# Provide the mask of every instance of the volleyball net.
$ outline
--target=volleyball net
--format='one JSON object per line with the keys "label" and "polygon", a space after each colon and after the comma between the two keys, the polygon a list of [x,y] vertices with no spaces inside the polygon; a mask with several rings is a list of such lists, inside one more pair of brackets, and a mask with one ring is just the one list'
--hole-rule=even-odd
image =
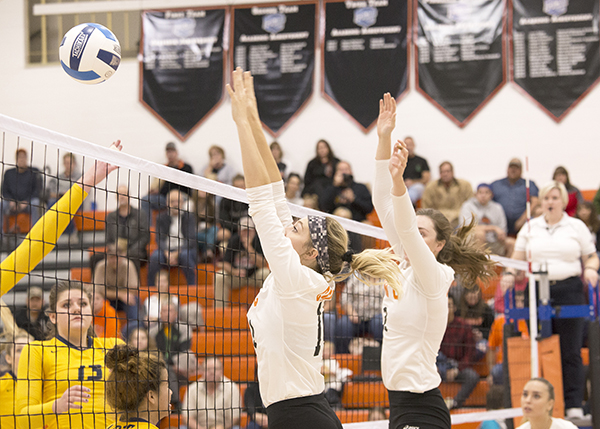
{"label": "volleyball net", "polygon": [[[31,341],[48,338],[48,314],[54,311],[48,295],[53,287],[60,282],[83,283],[89,292],[89,311],[96,337],[119,338],[138,350],[158,351],[168,365],[172,415],[161,422],[161,427],[266,427],[256,377],[256,359],[246,313],[270,271],[248,211],[242,176],[234,177],[235,187],[129,155],[126,150],[119,152],[100,146],[0,115],[2,198],[0,218],[3,292],[15,276],[4,275],[6,271],[24,277],[2,296],[18,327],[29,332]],[[523,308],[527,265],[499,258],[500,264],[509,263],[517,272],[517,288],[506,301],[497,281],[466,286],[458,279],[449,292],[451,304],[464,327],[444,344],[437,365],[444,381],[439,389],[453,411],[453,423],[477,426],[480,421],[518,417],[520,389],[529,378],[528,324],[519,321],[509,332],[502,317],[505,305]],[[338,286],[324,313],[324,372],[327,399],[346,427],[387,427],[388,399],[381,377],[382,291],[352,280]],[[42,365],[42,374],[54,374],[51,379],[41,379],[42,391],[28,391],[29,400],[46,402],[60,397],[65,388],[79,383],[101,393],[97,383],[104,382],[109,374],[98,375],[84,357],[69,357],[69,368],[62,373],[50,371],[59,361],[29,362],[28,368],[19,368],[14,358],[19,343],[3,310],[2,372],[20,374],[12,399],[0,405],[1,421],[9,427],[27,402],[19,383],[33,383],[26,378],[35,365]],[[348,210],[335,211],[335,218],[348,230],[353,250],[388,247],[374,213],[363,224],[348,219]],[[81,206],[57,209],[61,199],[83,174],[101,161],[120,167],[105,180],[92,187]],[[44,215],[55,209],[75,212],[51,251],[34,267],[35,252],[49,250],[55,234]],[[101,424],[97,414],[113,415],[98,397],[92,397],[94,404],[66,415],[86,428]],[[509,350],[512,379],[506,373],[508,359],[503,359],[505,331],[521,342]],[[289,204],[294,218],[321,213],[308,207]],[[29,239],[28,252],[11,259],[8,255]],[[57,331],[66,335],[71,322],[55,318]],[[33,250],[36,239],[47,243],[41,250]],[[37,221],[42,227],[25,239]],[[193,162],[204,165],[208,160],[197,159]],[[485,408],[498,410],[486,415]]]}

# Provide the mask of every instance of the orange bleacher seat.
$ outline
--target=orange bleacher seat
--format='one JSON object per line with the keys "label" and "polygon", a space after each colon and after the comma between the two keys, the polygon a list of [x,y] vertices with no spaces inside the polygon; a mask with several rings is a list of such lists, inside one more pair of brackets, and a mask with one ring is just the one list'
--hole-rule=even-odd
{"label": "orange bleacher seat", "polygon": [[342,354],[336,354],[331,357],[338,362],[340,367],[349,369],[353,372],[353,376],[357,376],[362,374],[362,355]]}
{"label": "orange bleacher seat", "polygon": [[106,226],[105,218],[107,213],[104,211],[85,211],[76,214],[73,218],[78,231],[86,231],[105,230]]}
{"label": "orange bleacher seat", "polygon": [[[489,389],[487,381],[481,380],[476,387],[464,404],[467,407],[484,407],[486,403],[486,396]],[[441,393],[444,398],[449,397],[454,398],[460,389],[461,385],[458,383],[442,383],[440,386]]]}
{"label": "orange bleacher seat", "polygon": [[175,428],[179,428],[184,423],[183,420],[182,416],[178,414],[172,414],[167,417],[163,418],[159,423],[159,428],[162,429]]}
{"label": "orange bleacher seat", "polygon": [[169,291],[172,294],[178,296],[181,305],[196,301],[204,307],[212,307],[214,304],[214,289],[212,285],[189,286],[185,285],[174,286],[170,286]]}
{"label": "orange bleacher seat", "polygon": [[248,324],[246,316],[247,311],[246,307],[236,306],[235,307],[213,308],[206,309],[204,313],[205,329],[208,330],[219,330],[223,329],[244,330],[248,329]]}
{"label": "orange bleacher seat", "polygon": [[223,365],[224,376],[237,383],[244,382],[255,381],[254,376],[254,371],[256,364],[256,356],[237,356],[233,357],[227,357],[221,358]]}
{"label": "orange bleacher seat", "polygon": [[253,355],[254,351],[252,339],[249,331],[202,331],[196,332],[192,338],[192,345],[191,350],[200,356],[213,354],[220,355]]}
{"label": "orange bleacher seat", "polygon": [[4,227],[4,231],[9,232],[16,232],[22,234],[28,233],[30,229],[31,225],[30,214],[22,212],[24,213],[17,213],[7,216]]}
{"label": "orange bleacher seat", "polygon": [[79,268],[71,268],[70,271],[70,279],[76,281],[81,281],[87,283],[91,283],[92,281],[92,275],[91,268],[87,267],[83,267]]}
{"label": "orange bleacher seat", "polygon": [[587,201],[592,202],[598,190],[597,189],[595,190],[585,190],[581,191],[582,196],[585,201]]}
{"label": "orange bleacher seat", "polygon": [[368,419],[369,410],[365,409],[356,409],[354,410],[337,410],[336,413],[342,424],[351,423],[366,422]]}
{"label": "orange bleacher seat", "polygon": [[245,305],[250,305],[254,300],[256,296],[259,292],[260,288],[248,286],[244,286],[238,290],[232,290],[230,294],[230,306]]}

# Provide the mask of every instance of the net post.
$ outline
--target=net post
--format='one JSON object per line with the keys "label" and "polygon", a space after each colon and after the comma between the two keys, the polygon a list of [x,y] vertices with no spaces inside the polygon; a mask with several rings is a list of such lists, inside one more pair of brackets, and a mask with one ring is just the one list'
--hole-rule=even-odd
{"label": "net post", "polygon": [[[514,335],[514,331],[512,323],[507,318],[503,328],[503,362],[502,360],[504,390],[503,401],[503,406],[508,409],[512,407],[511,391],[508,358],[508,346],[507,339]],[[505,420],[506,428],[509,429],[515,429],[514,418],[510,418]],[[600,428],[593,428],[596,429],[600,429]]]}
{"label": "net post", "polygon": [[600,429],[600,322],[596,319],[589,322],[588,340],[589,354],[590,382],[591,380],[591,403],[592,425],[593,429]]}

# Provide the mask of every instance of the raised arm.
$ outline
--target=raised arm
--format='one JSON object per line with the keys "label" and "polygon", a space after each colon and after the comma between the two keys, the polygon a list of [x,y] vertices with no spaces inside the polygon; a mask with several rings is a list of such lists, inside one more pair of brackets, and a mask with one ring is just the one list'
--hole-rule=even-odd
{"label": "raised arm", "polygon": [[246,85],[252,83],[244,75],[242,69],[238,67],[233,73],[233,88],[228,83],[226,87],[231,99],[232,105],[232,115],[238,131],[242,156],[243,169],[247,188],[259,187],[271,183],[270,176],[257,146],[250,122],[249,112],[248,106],[251,102]]}
{"label": "raised arm", "polygon": [[[0,294],[4,295],[27,274],[37,266],[45,256],[53,250],[58,240],[83,202],[92,187],[104,180],[110,172],[118,167],[99,161],[94,163],[59,201],[53,206],[37,221],[21,244],[0,264]],[[111,148],[118,151],[122,150],[121,141],[112,144]]]}

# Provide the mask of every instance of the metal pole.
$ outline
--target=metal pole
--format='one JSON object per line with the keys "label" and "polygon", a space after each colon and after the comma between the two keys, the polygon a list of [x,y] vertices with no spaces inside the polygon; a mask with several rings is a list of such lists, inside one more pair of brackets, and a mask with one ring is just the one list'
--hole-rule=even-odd
{"label": "metal pole", "polygon": [[532,273],[528,273],[529,279],[529,305],[530,327],[530,349],[531,371],[531,378],[539,377],[538,345],[537,339],[538,335],[537,303],[537,297],[535,281]]}

